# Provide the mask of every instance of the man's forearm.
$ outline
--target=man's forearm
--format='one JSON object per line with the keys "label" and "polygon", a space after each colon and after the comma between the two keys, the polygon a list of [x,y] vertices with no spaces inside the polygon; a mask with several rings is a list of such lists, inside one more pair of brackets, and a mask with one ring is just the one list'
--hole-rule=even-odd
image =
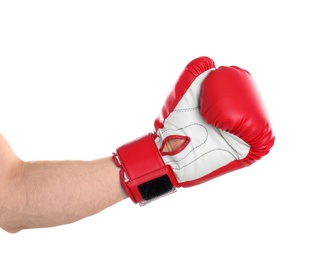
{"label": "man's forearm", "polygon": [[[115,165],[112,156],[90,161],[69,160],[67,161],[43,161],[25,162],[17,157],[4,137],[0,133],[0,228],[12,233],[18,232],[23,229],[50,227],[62,225],[74,222],[97,213],[118,202],[128,197],[127,193],[124,191],[119,178],[119,168]],[[180,140],[174,139],[167,141],[164,152],[170,152],[178,148]]]}
{"label": "man's forearm", "polygon": [[8,191],[1,194],[8,194],[8,198],[1,198],[2,203],[0,206],[1,215],[0,222],[1,227],[10,232],[15,232],[22,229],[33,228],[49,227],[71,223],[94,214],[128,197],[119,183],[119,170],[110,157],[91,161],[48,161],[22,162],[16,171],[20,171],[13,175],[7,177],[11,180],[6,182],[8,185],[2,187]]}

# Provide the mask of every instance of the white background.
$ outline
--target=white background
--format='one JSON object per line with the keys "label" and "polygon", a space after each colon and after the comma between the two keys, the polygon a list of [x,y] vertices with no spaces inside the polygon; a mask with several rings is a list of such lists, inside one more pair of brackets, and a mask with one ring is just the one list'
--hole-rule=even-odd
{"label": "white background", "polygon": [[0,131],[7,139],[16,153],[24,160],[65,159],[94,159],[110,155],[116,147],[153,130],[153,122],[169,92],[186,64],[194,58],[205,55],[211,57],[217,65],[237,65],[251,72],[264,98],[275,129],[276,143],[268,155],[252,166],[189,189],[180,189],[177,193],[142,208],[126,200],[93,216],[68,225],[45,229],[25,230],[15,234],[9,234],[0,229],[0,259],[194,259],[329,259],[334,259],[334,229],[333,132],[334,45],[333,34],[333,8],[329,1],[152,1],[143,0],[111,1],[14,1],[0,1]]}

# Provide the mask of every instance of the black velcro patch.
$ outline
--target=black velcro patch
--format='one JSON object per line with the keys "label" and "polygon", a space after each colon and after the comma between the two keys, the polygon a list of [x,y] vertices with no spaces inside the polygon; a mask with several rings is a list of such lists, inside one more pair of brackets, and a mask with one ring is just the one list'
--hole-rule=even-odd
{"label": "black velcro patch", "polygon": [[148,201],[149,200],[162,195],[172,190],[173,186],[167,174],[142,184],[138,186],[138,188],[144,200]]}

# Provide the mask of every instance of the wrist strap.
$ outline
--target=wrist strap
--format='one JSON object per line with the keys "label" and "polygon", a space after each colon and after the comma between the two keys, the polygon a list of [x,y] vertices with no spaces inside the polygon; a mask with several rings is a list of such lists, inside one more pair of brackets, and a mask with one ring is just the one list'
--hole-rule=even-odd
{"label": "wrist strap", "polygon": [[113,159],[115,163],[120,169],[120,177],[122,186],[134,203],[139,203],[140,205],[144,205],[151,201],[176,191],[176,187],[181,187],[178,183],[171,167],[164,162],[155,142],[153,133],[149,133],[149,134],[128,143],[118,148],[113,155]]}

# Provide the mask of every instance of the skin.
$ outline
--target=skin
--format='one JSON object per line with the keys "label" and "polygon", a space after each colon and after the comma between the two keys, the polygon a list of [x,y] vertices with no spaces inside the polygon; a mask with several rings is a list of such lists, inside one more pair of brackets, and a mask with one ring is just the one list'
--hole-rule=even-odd
{"label": "skin", "polygon": [[[95,214],[123,200],[128,198],[120,183],[119,176],[119,168],[117,168],[110,156],[90,161],[80,161],[76,160],[60,161],[23,161],[15,154],[6,139],[0,133],[0,228],[10,233],[15,233],[25,229],[52,227],[71,223]],[[183,144],[183,140],[173,139],[165,144],[162,152],[171,152],[176,150]]]}

